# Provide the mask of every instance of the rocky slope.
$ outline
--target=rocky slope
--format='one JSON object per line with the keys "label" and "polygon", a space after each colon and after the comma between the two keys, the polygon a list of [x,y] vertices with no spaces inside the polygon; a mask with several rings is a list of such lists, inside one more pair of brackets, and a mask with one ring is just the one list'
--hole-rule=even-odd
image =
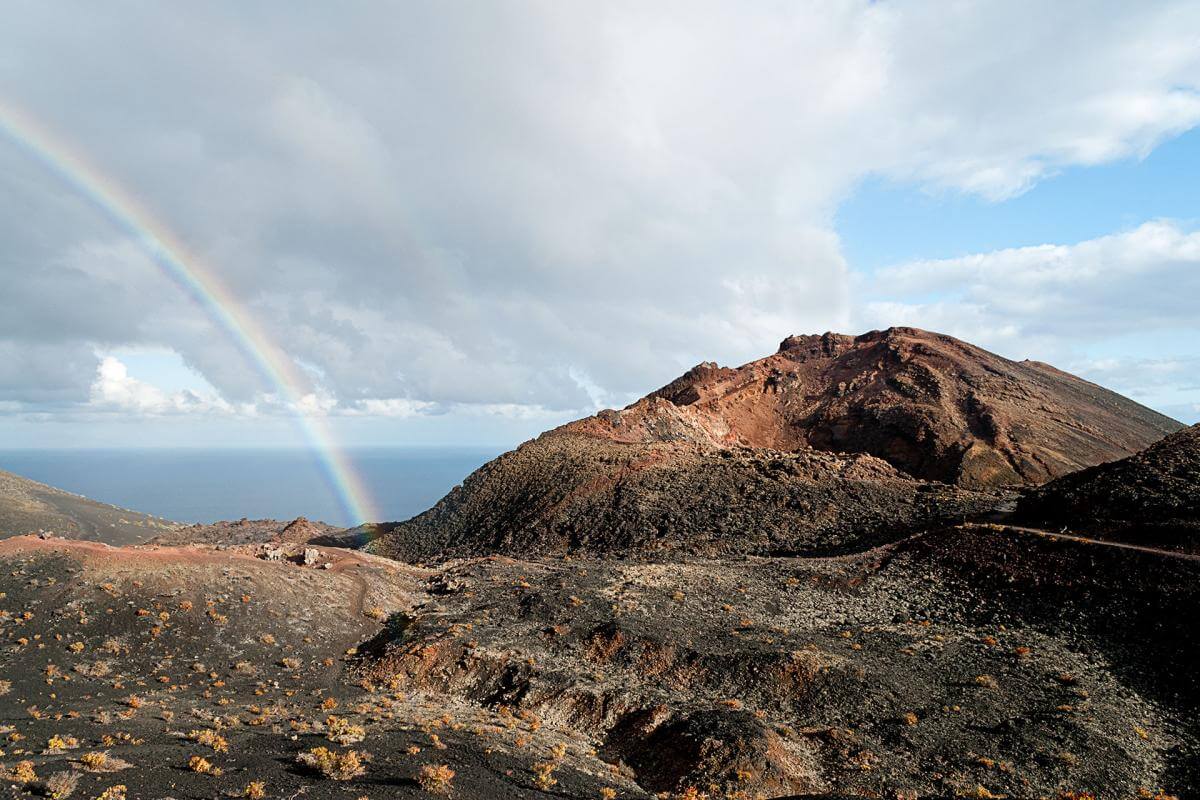
{"label": "rocky slope", "polygon": [[125,544],[143,542],[157,535],[175,530],[179,525],[167,520],[95,501],[0,470],[0,538],[47,531],[74,538]]}
{"label": "rocky slope", "polygon": [[1154,545],[1200,552],[1200,424],[1175,433],[1133,456],[1062,477],[1026,494],[1018,506],[1016,517],[1030,524],[1060,528],[1145,545]]}
{"label": "rocky slope", "polygon": [[705,363],[622,411],[606,411],[551,431],[484,466],[429,511],[407,522],[374,526],[372,551],[413,560],[500,552],[511,554],[580,551],[609,554],[686,553],[720,554],[821,553],[864,547],[911,531],[986,512],[998,503],[995,490],[1038,482],[1135,451],[1179,428],[1179,424],[1116,394],[1042,364],[1012,362],[952,338],[909,328],[896,328],[855,337],[834,335],[788,337],[776,354],[733,370]]}
{"label": "rocky slope", "polygon": [[501,553],[519,555],[577,552],[640,557],[751,554],[821,554],[859,549],[926,527],[987,512],[999,501],[995,495],[913,480],[877,458],[804,451],[794,453],[669,442],[647,444],[615,442],[563,430],[549,433],[485,465],[432,509],[405,523],[371,526],[370,551],[411,561]]}
{"label": "rocky slope", "polygon": [[[458,798],[596,798],[609,786],[622,797],[646,797],[634,781],[597,757],[586,737],[565,729],[547,727],[447,695],[406,694],[391,686],[352,679],[358,645],[381,638],[406,613],[428,600],[425,571],[351,551],[323,550],[322,563],[305,567],[298,551],[289,559],[264,561],[258,547],[119,548],[54,538],[15,537],[0,545],[0,798],[49,797],[202,800],[213,798],[430,798],[442,786]],[[555,758],[553,792],[541,790],[533,764]]]}
{"label": "rocky slope", "polygon": [[457,798],[805,798],[1079,797],[1192,797],[1200,791],[1195,638],[1188,627],[1200,607],[1200,562],[980,529],[935,532],[845,557],[694,559],[686,563],[609,560],[477,558],[423,569],[332,547],[306,567],[301,544],[272,561],[260,546],[110,547],[25,536],[0,543],[0,797],[47,796],[53,779],[78,781],[75,797],[93,798],[120,784],[130,798],[299,797],[325,799],[451,796]]}
{"label": "rocky slope", "polygon": [[1187,617],[1198,609],[1200,562],[982,529],[939,531],[847,557],[666,561],[480,559],[446,564],[427,583],[431,598],[407,619],[402,636],[387,635],[360,649],[359,674],[415,692],[432,692],[534,715],[545,724],[589,732],[603,757],[625,765],[642,788],[678,799],[697,789],[713,797],[849,796],[895,798],[1001,797],[1151,797],[1161,787],[1191,798],[1196,786],[1198,685],[1190,663],[1199,654]]}

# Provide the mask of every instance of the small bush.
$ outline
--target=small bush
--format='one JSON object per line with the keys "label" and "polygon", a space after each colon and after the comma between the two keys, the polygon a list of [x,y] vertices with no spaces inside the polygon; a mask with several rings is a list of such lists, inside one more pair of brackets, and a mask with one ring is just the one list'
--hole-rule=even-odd
{"label": "small bush", "polygon": [[21,785],[33,783],[38,780],[34,767],[33,761],[27,760],[23,760],[14,765],[11,769],[4,770],[0,770],[0,774],[5,780],[9,780]]}
{"label": "small bush", "polygon": [[333,742],[344,745],[354,744],[362,741],[365,737],[365,730],[362,726],[353,725],[349,720],[332,715],[325,719],[326,729],[326,737]]}
{"label": "small bush", "polygon": [[122,759],[112,756],[106,752],[92,752],[83,754],[79,760],[84,769],[89,772],[104,773],[119,771],[131,767],[130,763]]}
{"label": "small bush", "polygon": [[432,794],[449,795],[452,787],[452,782],[456,773],[447,765],[436,765],[428,764],[423,766],[418,773],[417,780],[423,790]]}
{"label": "small bush", "polygon": [[335,780],[349,780],[364,773],[366,756],[354,750],[339,754],[324,747],[318,747],[297,755],[297,762],[302,765],[318,772],[325,777]]}
{"label": "small bush", "polygon": [[539,788],[543,790],[548,790],[559,782],[553,776],[553,772],[557,769],[558,763],[551,761],[539,762],[532,765],[532,770],[535,775],[536,782]]}
{"label": "small bush", "polygon": [[211,748],[216,752],[228,752],[228,745],[227,740],[215,731],[207,729],[191,730],[186,737],[192,741]]}
{"label": "small bush", "polygon": [[223,773],[221,769],[213,765],[205,758],[201,756],[193,756],[189,759],[188,766],[190,770],[199,774],[205,774],[215,776],[219,776]]}
{"label": "small bush", "polygon": [[53,800],[66,800],[74,793],[78,785],[80,777],[79,773],[74,771],[63,771],[54,774],[47,780],[42,788],[42,793]]}
{"label": "small bush", "polygon": [[79,745],[79,741],[74,737],[55,734],[49,738],[47,744],[47,753],[60,753],[69,749],[76,749]]}

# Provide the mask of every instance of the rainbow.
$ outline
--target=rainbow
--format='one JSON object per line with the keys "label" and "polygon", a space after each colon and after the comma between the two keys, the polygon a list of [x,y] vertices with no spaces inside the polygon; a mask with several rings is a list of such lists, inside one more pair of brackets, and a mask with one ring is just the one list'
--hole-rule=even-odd
{"label": "rainbow", "polygon": [[135,239],[161,270],[190,299],[203,309],[217,326],[223,329],[257,372],[295,412],[299,428],[316,455],[324,476],[338,501],[346,518],[354,524],[382,520],[363,482],[344,452],[338,447],[323,417],[303,411],[304,382],[293,361],[284,354],[217,276],[166,227],[128,193],[34,119],[8,105],[0,104],[0,133],[85,198],[119,228]]}

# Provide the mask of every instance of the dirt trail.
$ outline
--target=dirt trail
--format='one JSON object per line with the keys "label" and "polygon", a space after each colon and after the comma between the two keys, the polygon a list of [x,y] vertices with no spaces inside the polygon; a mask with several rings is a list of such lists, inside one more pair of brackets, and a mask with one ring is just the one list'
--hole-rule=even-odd
{"label": "dirt trail", "polygon": [[1200,561],[1200,555],[1132,544],[1091,538],[1067,533],[1001,523],[964,523],[960,527],[968,529],[980,530],[1007,531],[1030,534],[1048,538],[1129,550],[1171,558]]}
{"label": "dirt trail", "polygon": [[[365,603],[369,588],[367,580],[358,571],[363,566],[361,562],[350,559],[343,559],[335,563],[330,572],[349,578],[355,583],[356,590],[353,602],[353,610],[355,615],[360,617],[365,614]],[[356,568],[354,573],[349,572],[349,568]]]}

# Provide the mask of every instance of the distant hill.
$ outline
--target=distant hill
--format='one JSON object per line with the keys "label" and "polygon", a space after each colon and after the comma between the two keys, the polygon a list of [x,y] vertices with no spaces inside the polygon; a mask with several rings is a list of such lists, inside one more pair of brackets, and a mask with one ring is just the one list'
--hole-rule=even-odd
{"label": "distant hill", "polygon": [[1132,456],[1065,476],[1036,489],[1024,497],[1018,507],[1016,516],[1029,523],[1055,527],[1062,526],[1072,531],[1138,544],[1200,552],[1200,424],[1173,434]]}
{"label": "distant hill", "polygon": [[179,527],[176,523],[149,515],[98,502],[0,470],[0,539],[29,533],[50,532],[62,537],[99,541],[117,545],[138,543]]}
{"label": "distant hill", "polygon": [[1105,389],[1037,362],[1012,362],[951,337],[910,328],[895,328],[854,337],[837,334],[789,337],[773,355],[736,369],[705,363],[625,409],[604,411],[547,433],[482,467],[429,511],[407,522],[375,526],[372,551],[408,558],[536,552],[764,554],[837,552],[989,510],[999,502],[994,491],[1036,483],[1091,465],[1130,454],[1180,427],[1179,423]]}
{"label": "distant hill", "polygon": [[[318,521],[314,522],[302,517],[289,521],[266,519],[243,519],[227,521],[220,521],[208,524],[182,525],[149,539],[148,544],[160,546],[178,546],[192,544],[227,546],[275,543],[302,544],[314,543],[331,544],[340,541],[338,537],[344,530]],[[340,543],[352,545],[358,543],[352,539]]]}

